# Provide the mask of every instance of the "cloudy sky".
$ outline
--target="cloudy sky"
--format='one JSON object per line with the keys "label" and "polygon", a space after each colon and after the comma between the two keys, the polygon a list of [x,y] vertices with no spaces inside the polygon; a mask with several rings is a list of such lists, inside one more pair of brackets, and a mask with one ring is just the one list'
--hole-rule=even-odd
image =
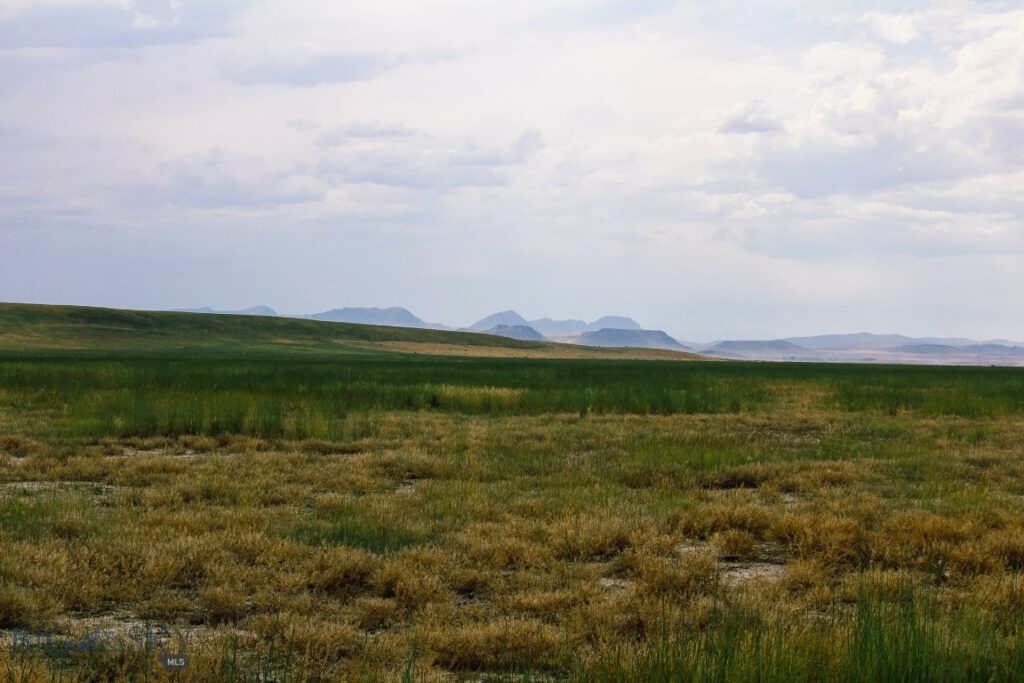
{"label": "cloudy sky", "polygon": [[578,317],[623,314],[687,340],[861,331],[1024,339],[1024,2],[796,2],[618,0],[519,2],[115,0],[0,0],[0,300],[146,308],[271,306],[283,312],[309,312],[343,306],[406,306],[425,319],[462,326],[499,309],[514,308],[527,317]]}

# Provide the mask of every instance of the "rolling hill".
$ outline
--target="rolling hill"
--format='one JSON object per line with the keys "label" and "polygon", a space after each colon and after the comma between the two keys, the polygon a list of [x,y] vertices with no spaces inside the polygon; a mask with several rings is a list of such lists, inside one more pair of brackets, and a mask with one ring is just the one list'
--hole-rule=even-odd
{"label": "rolling hill", "polygon": [[702,358],[697,355],[645,349],[596,349],[550,342],[526,341],[480,333],[329,322],[282,317],[131,310],[70,306],[0,303],[0,351],[27,351],[70,350],[146,352],[172,350],[224,352],[234,354],[256,352],[372,353],[408,353],[432,355],[540,358],[587,358],[680,360]]}
{"label": "rolling hill", "polygon": [[585,332],[578,338],[577,343],[581,345],[603,347],[624,347],[658,349],[667,349],[685,351],[687,348],[661,330],[644,330],[604,328],[599,330]]}
{"label": "rolling hill", "polygon": [[527,325],[516,325],[512,326],[506,325],[498,325],[486,331],[484,333],[507,338],[528,341],[548,341],[543,335],[533,328]]}
{"label": "rolling hill", "polygon": [[816,358],[819,353],[785,340],[730,340],[720,342],[703,351],[712,355],[734,358],[783,359],[791,359],[795,358],[806,359]]}

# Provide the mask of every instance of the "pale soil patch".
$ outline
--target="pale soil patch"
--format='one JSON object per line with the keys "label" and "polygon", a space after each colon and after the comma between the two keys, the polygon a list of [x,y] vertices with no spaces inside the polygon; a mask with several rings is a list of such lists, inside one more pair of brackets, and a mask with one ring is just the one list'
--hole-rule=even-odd
{"label": "pale soil patch", "polygon": [[0,493],[32,494],[39,493],[88,493],[95,496],[108,496],[127,489],[127,487],[87,481],[14,481],[0,484]]}
{"label": "pale soil patch", "polygon": [[610,577],[602,577],[599,581],[600,586],[606,591],[612,592],[613,591],[619,591],[624,590],[628,587],[628,583],[625,579]]}
{"label": "pale soil patch", "polygon": [[83,651],[91,648],[111,650],[141,650],[147,648],[161,650],[172,653],[188,653],[193,646],[211,642],[228,636],[247,639],[256,639],[256,633],[242,629],[223,626],[213,627],[203,625],[171,624],[142,619],[127,613],[91,616],[64,615],[55,621],[52,628],[45,631],[33,631],[25,629],[0,629],[0,648],[11,647],[26,647],[32,649]]}
{"label": "pale soil patch", "polygon": [[[773,581],[782,577],[785,567],[785,554],[780,545],[771,543],[760,543],[754,559],[744,560],[733,560],[719,559],[718,562],[724,586],[731,588],[736,588],[755,581]],[[702,554],[715,555],[715,550],[709,543],[703,542],[681,544],[675,548],[680,556],[690,556]]]}
{"label": "pale soil patch", "polygon": [[773,581],[778,579],[784,574],[784,565],[768,562],[732,562],[723,564],[722,579],[724,584],[729,587],[737,587],[755,581]]}
{"label": "pale soil patch", "polygon": [[395,495],[410,495],[416,492],[417,484],[417,480],[402,480],[393,492]]}
{"label": "pale soil patch", "polygon": [[194,460],[205,455],[209,455],[209,453],[200,454],[193,450],[187,449],[183,451],[168,449],[139,449],[131,447],[125,447],[120,454],[113,454],[105,457],[116,459],[124,459],[146,457],[168,457],[185,460]]}

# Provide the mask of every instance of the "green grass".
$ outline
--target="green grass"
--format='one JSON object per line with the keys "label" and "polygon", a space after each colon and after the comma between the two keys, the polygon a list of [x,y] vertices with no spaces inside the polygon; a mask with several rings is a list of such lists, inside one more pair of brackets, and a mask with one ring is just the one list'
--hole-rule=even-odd
{"label": "green grass", "polygon": [[[425,332],[266,319],[0,306],[0,628],[86,629],[95,616],[173,624],[197,634],[188,647],[194,668],[180,680],[446,680],[452,676],[503,676],[502,680],[667,681],[1010,681],[1024,679],[1024,452],[1024,370],[1018,369],[417,356],[344,346],[347,340]],[[146,653],[94,653],[55,662],[38,653],[0,649],[0,670],[19,680],[164,680]]]}
{"label": "green grass", "polygon": [[0,538],[19,541],[30,541],[53,536],[68,539],[92,536],[102,529],[105,515],[97,509],[89,495],[83,492],[62,494],[46,492],[40,495],[9,493],[0,497]]}
{"label": "green grass", "polygon": [[1019,636],[1019,626],[994,622],[969,609],[945,613],[908,590],[896,599],[873,593],[862,594],[852,614],[823,615],[821,624],[765,622],[760,613],[741,607],[726,607],[716,612],[701,630],[682,633],[662,633],[639,657],[635,651],[610,654],[573,675],[575,680],[601,683],[618,681],[742,683],[746,681],[791,682],[828,680],[846,683],[915,683],[1019,680],[1024,674],[1024,650],[1005,648],[1006,637]]}
{"label": "green grass", "polygon": [[352,503],[326,510],[318,510],[302,519],[289,533],[288,537],[313,546],[344,546],[363,549],[377,553],[392,552],[423,543],[427,540],[426,535],[407,524],[371,517],[360,505]]}
{"label": "green grass", "polygon": [[[71,436],[155,436],[241,434],[271,438],[344,440],[350,436],[353,415],[397,410],[486,415],[601,414],[638,414],[643,415],[768,413],[801,402],[816,410],[834,410],[849,414],[990,417],[1024,414],[1024,373],[1014,368],[938,368],[738,363],[666,363],[650,361],[520,360],[398,356],[352,356],[345,359],[263,352],[244,356],[176,351],[113,355],[74,351],[42,353],[0,352],[0,400],[7,409],[36,415],[33,431]],[[699,466],[708,456],[680,444],[653,444],[640,449],[651,458],[685,460]],[[716,446],[716,459],[732,457],[737,463],[762,449],[762,444],[737,444],[731,456]],[[823,444],[814,457],[849,456],[841,444]],[[807,445],[781,446],[781,452],[808,453]],[[869,388],[857,388],[861,376]],[[976,430],[970,438],[984,438]]]}

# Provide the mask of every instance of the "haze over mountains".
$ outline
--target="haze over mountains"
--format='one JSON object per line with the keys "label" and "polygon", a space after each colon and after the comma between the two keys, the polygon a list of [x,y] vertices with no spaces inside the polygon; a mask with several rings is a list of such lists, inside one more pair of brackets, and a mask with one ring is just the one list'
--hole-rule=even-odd
{"label": "haze over mountains", "polygon": [[347,307],[303,316],[314,320],[403,327],[422,328],[434,327],[402,307],[377,308],[367,308]]}
{"label": "haze over mountains", "polygon": [[[897,334],[851,333],[793,337],[770,340],[721,340],[709,343],[682,343],[661,330],[645,329],[632,318],[621,316],[605,316],[590,322],[580,319],[560,319],[542,318],[529,320],[512,310],[501,311],[488,316],[465,328],[453,328],[440,323],[426,322],[405,308],[344,307],[311,314],[286,316],[314,320],[413,328],[472,331],[526,341],[552,341],[608,348],[626,347],[694,351],[715,357],[746,360],[825,362],[855,362],[976,365],[1024,365],[1024,344],[1004,339],[980,340],[958,337],[913,337]],[[207,307],[179,310],[198,313],[278,316],[274,310],[265,305],[240,310],[222,311]]]}
{"label": "haze over mountains", "polygon": [[1006,340],[991,340],[983,342],[962,338],[914,338],[897,334],[879,335],[867,333],[838,334],[770,340],[725,340],[705,345],[694,345],[693,349],[704,354],[734,359],[820,362],[847,362],[967,365],[1024,365],[1024,345]]}

